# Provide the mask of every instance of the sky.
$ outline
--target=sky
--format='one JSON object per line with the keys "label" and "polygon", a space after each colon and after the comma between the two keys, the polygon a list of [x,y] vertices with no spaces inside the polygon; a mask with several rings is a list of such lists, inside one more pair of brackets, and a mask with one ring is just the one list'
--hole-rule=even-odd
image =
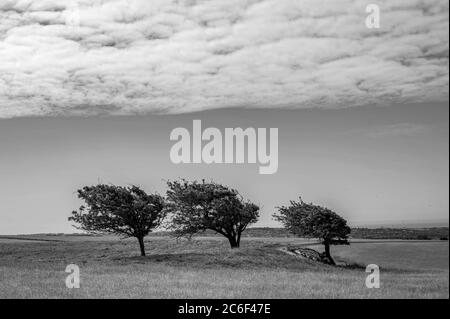
{"label": "sky", "polygon": [[[153,0],[0,0],[0,234],[55,232],[74,232],[66,217],[82,204],[76,197],[77,188],[101,182],[123,185],[138,184],[147,191],[165,194],[165,180],[178,178],[214,180],[238,189],[245,197],[261,206],[261,217],[256,226],[279,226],[271,218],[277,207],[301,196],[305,201],[327,206],[345,217],[351,225],[401,222],[448,221],[449,208],[449,5],[447,0],[402,0],[376,1],[380,9],[380,28],[366,28],[366,5],[375,1],[353,0]],[[170,132],[177,127],[191,128],[193,119],[201,119],[203,127],[230,128],[279,128],[279,166],[275,175],[260,175],[256,164],[173,164],[169,157],[171,147]]]}
{"label": "sky", "polygon": [[[342,215],[352,224],[362,224],[448,220],[449,193],[449,112],[447,104],[437,103],[331,110],[318,109],[304,110],[251,110],[229,109],[174,115],[73,118],[21,118],[0,120],[0,173],[1,215],[0,234],[52,232],[74,232],[66,217],[82,204],[74,192],[83,186],[100,182],[122,185],[138,184],[148,192],[166,193],[165,181],[178,178],[214,180],[238,189],[245,198],[261,205],[261,219],[257,226],[280,226],[271,218],[277,206],[285,205],[301,196],[305,201],[327,206]],[[169,140],[170,132],[178,126],[192,131],[192,119],[201,119],[203,127],[217,127],[223,132],[224,127],[277,127],[279,131],[279,168],[275,175],[259,175],[257,164],[172,164],[168,154],[175,142]]]}

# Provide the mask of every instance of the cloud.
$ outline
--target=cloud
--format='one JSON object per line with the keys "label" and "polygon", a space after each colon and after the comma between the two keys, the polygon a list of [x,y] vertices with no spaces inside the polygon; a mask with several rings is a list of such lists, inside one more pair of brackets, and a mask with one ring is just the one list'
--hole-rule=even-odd
{"label": "cloud", "polygon": [[362,105],[379,105],[414,102],[447,101],[449,76],[448,44],[448,0],[391,0],[377,1],[381,10],[381,29],[367,29],[365,6],[372,1],[346,0],[203,0],[3,0],[0,4],[0,118],[27,116],[54,116],[112,114],[177,113],[228,107],[263,108],[339,108]]}

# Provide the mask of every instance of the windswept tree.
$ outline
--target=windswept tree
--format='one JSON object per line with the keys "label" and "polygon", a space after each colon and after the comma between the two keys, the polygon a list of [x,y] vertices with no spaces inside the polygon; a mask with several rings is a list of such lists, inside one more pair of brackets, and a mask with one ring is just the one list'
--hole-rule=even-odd
{"label": "windswept tree", "polygon": [[238,248],[240,245],[241,234],[249,225],[256,222],[259,216],[259,207],[252,203],[243,200],[237,191],[222,185],[212,182],[191,182],[185,180],[168,182],[167,201],[167,210],[171,216],[171,226],[177,236],[191,236],[196,233],[210,229],[226,237],[230,244],[231,248]]}
{"label": "windswept tree", "polygon": [[164,217],[164,199],[160,195],[154,194],[148,194],[137,186],[126,187],[111,185],[100,184],[93,186],[86,186],[77,191],[78,197],[84,201],[85,205],[81,206],[78,211],[73,211],[69,220],[79,225],[74,227],[93,233],[109,233],[125,237],[133,237],[137,238],[140,246],[141,256],[145,256],[144,238],[151,230],[160,225]]}
{"label": "windswept tree", "polygon": [[325,256],[330,264],[335,264],[334,260],[331,255],[330,250],[330,245],[348,245],[348,235],[352,232],[345,219],[329,209],[316,205],[304,203],[300,198],[300,202],[291,201],[289,206],[283,206],[278,208],[278,213],[274,215],[275,219],[281,222],[288,231],[300,237],[318,238],[325,247]]}

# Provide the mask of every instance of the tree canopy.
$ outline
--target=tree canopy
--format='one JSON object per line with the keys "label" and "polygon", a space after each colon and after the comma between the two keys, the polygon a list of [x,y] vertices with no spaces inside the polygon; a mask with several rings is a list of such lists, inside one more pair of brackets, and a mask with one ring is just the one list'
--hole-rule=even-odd
{"label": "tree canopy", "polygon": [[349,244],[348,239],[351,229],[347,224],[346,220],[330,209],[310,203],[306,203],[301,200],[299,202],[291,201],[289,206],[283,206],[278,208],[278,213],[274,215],[275,219],[281,222],[288,231],[300,237],[318,238],[325,247],[325,256],[331,264],[335,264],[330,252],[330,245],[334,245]]}
{"label": "tree canopy", "polygon": [[251,224],[256,222],[259,216],[259,207],[251,202],[244,201],[237,191],[228,187],[212,182],[199,182],[195,181],[191,182],[184,180],[179,181],[169,181],[167,195],[167,208],[171,215],[171,226],[177,236],[190,236],[194,234],[208,229],[216,232],[226,237],[229,241],[231,247],[236,248],[240,246],[241,233]]}
{"label": "tree canopy", "polygon": [[145,256],[144,237],[153,229],[160,225],[164,217],[164,198],[156,194],[148,194],[137,186],[126,187],[111,185],[100,184],[93,186],[86,186],[77,191],[78,197],[86,203],[80,207],[78,211],[73,211],[69,220],[78,224],[77,228],[93,233],[109,233],[125,237],[135,237],[138,239],[142,256]]}

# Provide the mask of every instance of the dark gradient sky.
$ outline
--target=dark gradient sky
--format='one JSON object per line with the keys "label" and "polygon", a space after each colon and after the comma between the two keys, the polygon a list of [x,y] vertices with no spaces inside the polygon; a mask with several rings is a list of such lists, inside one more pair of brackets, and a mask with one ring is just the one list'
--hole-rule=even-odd
{"label": "dark gradient sky", "polygon": [[[353,108],[337,110],[237,110],[231,109],[180,115],[74,118],[21,118],[0,120],[0,234],[51,232],[74,232],[67,219],[71,211],[81,204],[74,193],[78,187],[99,182],[119,184],[139,184],[148,191],[164,192],[166,179],[181,177],[192,179],[211,179],[237,188],[246,197],[262,206],[262,214],[258,226],[278,225],[270,218],[276,206],[285,204],[301,195],[305,200],[328,206],[344,216],[352,224],[398,221],[448,220],[449,193],[449,114],[448,103]],[[169,139],[170,131],[177,127],[191,128],[193,119],[201,119],[204,127],[279,127],[279,171],[273,175],[258,175],[258,165],[200,164],[174,165],[169,158],[169,151],[173,143]]]}

